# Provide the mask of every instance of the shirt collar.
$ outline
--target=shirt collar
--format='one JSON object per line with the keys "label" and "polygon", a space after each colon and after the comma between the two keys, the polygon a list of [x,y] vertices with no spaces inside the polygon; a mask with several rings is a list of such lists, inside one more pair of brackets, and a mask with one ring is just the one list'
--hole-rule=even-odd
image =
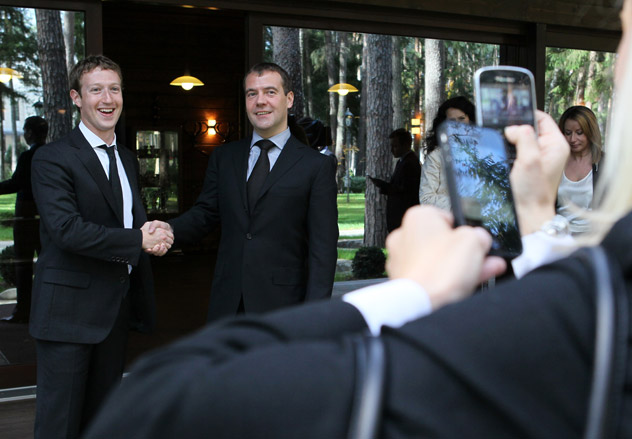
{"label": "shirt collar", "polygon": [[[106,143],[93,132],[81,121],[79,124],[79,128],[81,132],[90,145],[91,147],[95,148],[99,147],[105,143]],[[107,146],[116,146],[116,133],[114,136],[113,143]]]}
{"label": "shirt collar", "polygon": [[[291,133],[288,126],[283,132],[269,138],[268,140],[272,141],[281,151],[289,139],[291,135]],[[250,147],[251,149],[257,141],[263,139],[259,134],[253,131],[252,141]]]}

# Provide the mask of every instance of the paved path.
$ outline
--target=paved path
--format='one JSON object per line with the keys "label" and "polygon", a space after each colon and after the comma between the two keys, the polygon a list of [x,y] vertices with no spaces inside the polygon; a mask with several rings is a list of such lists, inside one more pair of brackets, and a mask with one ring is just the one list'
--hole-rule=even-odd
{"label": "paved path", "polygon": [[377,279],[368,279],[337,282],[334,283],[332,297],[339,297],[343,295],[348,292],[378,283],[388,280],[387,278],[379,278]]}

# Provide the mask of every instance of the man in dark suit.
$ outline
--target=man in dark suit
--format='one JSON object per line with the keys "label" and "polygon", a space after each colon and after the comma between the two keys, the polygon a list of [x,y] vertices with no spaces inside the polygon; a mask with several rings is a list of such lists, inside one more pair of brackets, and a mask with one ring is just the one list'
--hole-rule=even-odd
{"label": "man in dark suit", "polygon": [[36,116],[26,118],[23,129],[23,138],[30,147],[20,155],[14,172],[11,178],[0,183],[0,194],[16,193],[13,230],[14,242],[17,302],[11,316],[2,320],[12,323],[28,323],[31,303],[31,296],[33,273],[33,259],[37,251],[39,255],[41,247],[38,228],[37,209],[33,197],[31,186],[31,165],[33,156],[36,150],[45,144],[48,131],[48,123],[42,117]]}
{"label": "man in dark suit", "polygon": [[143,330],[151,329],[154,322],[153,280],[148,256],[142,249],[165,253],[172,242],[170,233],[162,229],[153,233],[140,229],[146,220],[139,192],[138,164],[132,152],[116,141],[115,128],[123,107],[121,69],[106,56],[88,56],[76,65],[70,73],[70,97],[81,113],[81,123],[69,135],[38,150],[32,161],[32,188],[40,215],[42,251],[36,265],[29,333],[36,339],[37,361],[37,388],[35,438],[76,438],[96,412],[107,392],[119,382],[124,366],[127,335],[130,325]]}
{"label": "man in dark suit", "polygon": [[389,136],[390,144],[392,153],[395,158],[399,158],[392,176],[390,182],[369,176],[370,180],[379,188],[381,193],[387,196],[387,229],[389,233],[400,226],[403,216],[408,209],[413,206],[419,204],[419,199],[418,190],[420,182],[421,172],[421,167],[418,157],[411,148],[412,142],[412,138],[409,132],[402,128],[392,132]]}
{"label": "man in dark suit", "polygon": [[[264,63],[252,67],[244,79],[246,111],[255,132],[248,138],[219,147],[211,154],[202,191],[194,206],[181,216],[169,222],[173,229],[176,245],[195,242],[221,224],[221,238],[212,287],[208,318],[212,320],[241,313],[260,313],[303,302],[331,297],[336,262],[338,238],[335,169],[331,160],[296,139],[288,127],[288,111],[294,102],[290,79],[285,71],[276,64]],[[170,227],[165,223],[155,222],[153,227]]]}

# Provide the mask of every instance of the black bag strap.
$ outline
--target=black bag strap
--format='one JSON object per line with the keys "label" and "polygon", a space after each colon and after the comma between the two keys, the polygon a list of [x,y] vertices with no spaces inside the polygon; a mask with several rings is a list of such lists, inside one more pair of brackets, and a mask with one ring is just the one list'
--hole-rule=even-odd
{"label": "black bag strap", "polygon": [[355,375],[355,388],[348,434],[348,439],[376,439],[380,423],[384,388],[385,364],[384,344],[380,337],[366,335],[353,340],[356,360]]}
{"label": "black bag strap", "polygon": [[627,347],[628,315],[627,293],[620,282],[617,289],[613,289],[613,279],[611,267],[619,267],[610,264],[606,253],[602,247],[597,246],[584,249],[579,255],[590,267],[595,277],[595,308],[596,312],[595,331],[595,346],[591,390],[584,434],[584,439],[596,439],[610,437],[615,433],[616,421],[620,400],[623,394],[624,377]]}

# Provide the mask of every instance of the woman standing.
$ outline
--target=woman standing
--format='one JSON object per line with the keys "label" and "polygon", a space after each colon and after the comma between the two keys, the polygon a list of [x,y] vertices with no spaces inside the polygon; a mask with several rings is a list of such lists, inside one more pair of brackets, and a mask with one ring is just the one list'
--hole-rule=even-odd
{"label": "woman standing", "polygon": [[597,180],[598,164],[602,157],[601,140],[601,135],[595,115],[590,109],[584,106],[574,106],[567,109],[560,118],[559,126],[570,146],[570,156],[566,164],[558,190],[557,213],[563,216],[569,221],[570,231],[574,234],[584,233],[589,230],[589,225],[585,219],[579,217],[579,209],[592,210],[593,190]]}
{"label": "woman standing", "polygon": [[438,148],[437,133],[438,127],[446,120],[452,120],[464,123],[474,123],[475,119],[475,107],[469,100],[462,96],[458,96],[447,100],[440,106],[435,117],[431,128],[425,140],[424,151],[426,158],[422,168],[419,197],[421,204],[433,205],[442,209],[449,211],[451,207],[447,185],[445,178],[442,174],[444,173],[441,154]]}

